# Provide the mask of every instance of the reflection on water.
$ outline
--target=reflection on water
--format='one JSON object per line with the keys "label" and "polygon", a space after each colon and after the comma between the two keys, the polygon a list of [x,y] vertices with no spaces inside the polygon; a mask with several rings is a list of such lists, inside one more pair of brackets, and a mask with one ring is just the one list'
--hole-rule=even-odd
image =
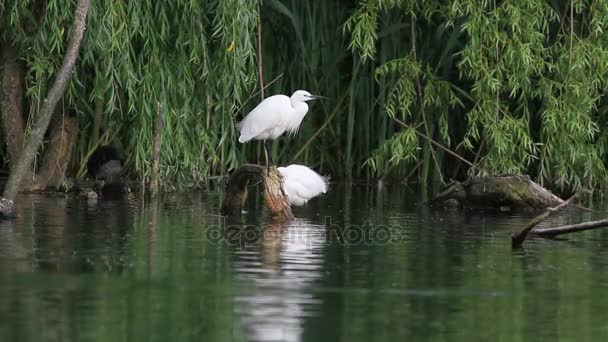
{"label": "reflection on water", "polygon": [[320,301],[314,298],[311,292],[314,282],[322,276],[322,255],[325,239],[324,226],[312,224],[306,220],[297,220],[289,222],[274,222],[264,225],[259,233],[260,239],[251,245],[236,251],[235,269],[238,281],[243,284],[242,289],[235,298],[237,305],[237,313],[242,317],[241,321],[248,335],[252,340],[267,341],[299,341],[304,327],[304,318],[319,310]]}
{"label": "reflection on water", "polygon": [[[255,193],[250,200],[243,220],[231,223],[218,216],[219,193],[172,194],[153,204],[136,197],[92,201],[76,196],[24,196],[19,199],[19,215],[16,221],[0,221],[0,341],[217,341],[240,340],[244,341],[495,340],[559,340],[605,341],[608,337],[604,314],[608,309],[608,229],[579,233],[560,240],[530,239],[522,250],[511,251],[509,233],[535,214],[434,210],[419,204],[418,196],[403,189],[387,187],[382,191],[361,187],[354,188],[335,186],[329,194],[294,211],[298,219],[290,222],[273,222]],[[551,219],[545,225],[558,225],[607,216],[607,209],[592,213],[569,212]]]}

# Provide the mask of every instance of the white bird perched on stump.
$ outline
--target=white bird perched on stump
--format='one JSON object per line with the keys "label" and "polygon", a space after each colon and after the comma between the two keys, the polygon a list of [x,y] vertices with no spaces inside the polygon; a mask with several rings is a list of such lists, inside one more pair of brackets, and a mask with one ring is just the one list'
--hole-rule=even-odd
{"label": "white bird perched on stump", "polygon": [[[273,140],[281,136],[286,132],[291,135],[295,134],[298,130],[301,123],[308,111],[309,105],[305,102],[325,97],[316,95],[312,95],[308,92],[303,90],[297,90],[289,97],[285,95],[276,95],[266,98],[255,107],[241,122],[237,123],[237,128],[240,132],[239,143],[245,143],[253,139],[258,140],[263,140],[267,165],[270,157],[270,153],[267,144],[268,140]],[[271,158],[270,162],[274,164]]]}
{"label": "white bird perched on stump", "polygon": [[290,205],[303,206],[311,199],[321,194],[327,193],[328,181],[326,177],[321,176],[311,169],[302,165],[293,164],[286,167],[279,167],[278,169],[283,177],[283,190],[288,199]]}

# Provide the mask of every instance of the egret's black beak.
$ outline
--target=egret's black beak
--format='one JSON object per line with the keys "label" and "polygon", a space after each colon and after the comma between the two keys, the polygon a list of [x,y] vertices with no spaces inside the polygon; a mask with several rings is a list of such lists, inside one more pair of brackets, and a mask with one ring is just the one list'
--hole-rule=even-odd
{"label": "egret's black beak", "polygon": [[328,97],[317,95],[310,95],[310,99],[312,100],[323,99],[329,99]]}

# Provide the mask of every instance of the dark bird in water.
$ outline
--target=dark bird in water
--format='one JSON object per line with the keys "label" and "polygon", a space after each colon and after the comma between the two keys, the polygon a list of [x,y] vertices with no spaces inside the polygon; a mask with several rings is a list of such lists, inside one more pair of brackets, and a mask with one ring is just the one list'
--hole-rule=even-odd
{"label": "dark bird in water", "polygon": [[121,192],[125,191],[125,185],[122,178],[124,162],[116,148],[107,145],[98,147],[89,158],[87,162],[87,172],[96,182],[96,186],[104,192],[109,191],[114,191]]}

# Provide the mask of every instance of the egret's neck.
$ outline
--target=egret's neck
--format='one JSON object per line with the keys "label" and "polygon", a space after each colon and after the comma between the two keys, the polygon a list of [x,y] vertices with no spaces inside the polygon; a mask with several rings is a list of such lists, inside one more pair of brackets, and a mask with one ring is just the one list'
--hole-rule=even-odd
{"label": "egret's neck", "polygon": [[308,111],[308,104],[305,103],[307,102],[297,102],[292,104],[293,108],[295,109],[298,116],[304,117]]}
{"label": "egret's neck", "polygon": [[294,109],[293,116],[290,121],[289,125],[291,130],[297,130],[297,129],[304,117],[307,113],[309,108],[306,102],[300,101],[293,101],[292,99],[292,106]]}
{"label": "egret's neck", "polygon": [[292,105],[295,110],[296,115],[301,118],[303,118],[306,114],[307,113],[309,108],[306,102],[300,101],[292,101]]}

